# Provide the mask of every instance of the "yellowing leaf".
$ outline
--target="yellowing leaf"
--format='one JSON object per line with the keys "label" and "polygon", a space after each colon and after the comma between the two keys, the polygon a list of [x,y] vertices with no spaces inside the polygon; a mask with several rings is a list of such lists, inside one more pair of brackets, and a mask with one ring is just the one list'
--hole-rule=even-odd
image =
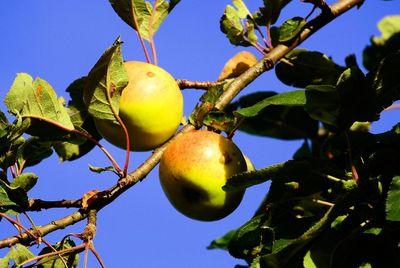
{"label": "yellowing leaf", "polygon": [[237,77],[247,70],[248,69],[257,63],[257,58],[251,53],[247,51],[241,51],[234,56],[226,62],[219,76],[218,80],[223,80],[231,78]]}
{"label": "yellowing leaf", "polygon": [[90,205],[98,196],[97,194],[101,191],[98,190],[93,190],[84,194],[82,198],[82,207],[83,209],[87,209]]}

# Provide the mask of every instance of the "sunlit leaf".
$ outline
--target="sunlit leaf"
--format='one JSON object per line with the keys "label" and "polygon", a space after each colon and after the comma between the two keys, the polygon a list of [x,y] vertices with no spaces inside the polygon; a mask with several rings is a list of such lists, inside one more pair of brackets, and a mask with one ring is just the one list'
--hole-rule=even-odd
{"label": "sunlit leaf", "polygon": [[242,24],[240,16],[238,11],[232,5],[227,5],[225,9],[224,13],[220,20],[220,28],[223,33],[225,33],[231,44],[238,46],[238,45],[245,46],[250,46],[251,44],[245,37],[245,30]]}
{"label": "sunlit leaf", "polygon": [[[181,0],[176,0],[164,1],[166,0],[155,1],[155,7],[149,1],[139,0],[109,0],[112,6],[115,11],[121,18],[124,21],[134,29],[140,32],[141,36],[145,39],[149,41],[158,29],[167,16],[172,10]],[[137,28],[136,26],[133,14],[135,14],[137,24]]]}
{"label": "sunlit leaf", "polygon": [[124,67],[121,50],[122,43],[119,37],[111,47],[106,50],[92,69],[88,75],[84,90],[83,97],[85,103],[88,111],[93,117],[105,120],[111,120],[117,124],[113,110],[117,113],[119,112],[119,105],[122,89],[127,85],[128,81],[127,73]]}
{"label": "sunlit leaf", "polygon": [[26,247],[20,244],[16,244],[15,247],[11,247],[11,249],[7,256],[9,259],[14,261],[16,265],[19,265],[24,262],[36,256]]}
{"label": "sunlit leaf", "polygon": [[400,48],[400,15],[393,15],[391,16],[386,16],[378,23],[378,27],[381,33],[381,37],[374,36],[371,40],[371,44],[364,49],[363,54],[363,64],[369,71],[376,69],[380,61],[388,55],[392,53]]}
{"label": "sunlit leaf", "polygon": [[279,42],[287,42],[297,37],[298,34],[300,33],[304,26],[306,22],[303,18],[299,17],[295,17],[291,19],[284,22],[279,28]]}
{"label": "sunlit leaf", "polygon": [[386,219],[392,221],[400,221],[400,207],[399,203],[400,197],[400,176],[395,176],[392,180],[388,194],[388,196],[386,202]]}
{"label": "sunlit leaf", "polygon": [[[302,106],[284,105],[269,105],[257,112],[257,115],[249,117],[242,121],[240,125],[239,130],[255,135],[267,136],[282,139],[297,139],[316,136],[318,126],[318,122],[312,119],[304,110]],[[263,100],[275,95],[275,92],[256,92],[240,97],[239,100],[229,105],[227,109],[232,110],[243,109],[254,105]]]}
{"label": "sunlit leaf", "polygon": [[50,125],[59,131],[63,131],[60,129],[72,130],[74,128],[66,109],[61,101],[57,96],[54,90],[48,82],[40,78],[37,78],[33,81],[32,77],[25,73],[18,74],[5,98],[5,102],[9,110],[15,115],[21,116],[23,118],[29,118],[31,121],[31,127],[26,131],[34,135],[49,136],[49,131],[47,130],[45,134],[43,130]]}
{"label": "sunlit leaf", "polygon": [[258,115],[262,110],[270,105],[274,105],[295,106],[303,106],[306,102],[305,94],[304,90],[296,90],[274,95],[263,100],[250,107],[243,108],[236,111],[234,113],[241,116],[246,117],[250,117]]}
{"label": "sunlit leaf", "polygon": [[38,180],[38,176],[36,174],[29,172],[25,172],[18,176],[13,179],[10,183],[10,187],[13,188],[21,188],[26,192],[33,188],[36,184]]}
{"label": "sunlit leaf", "polygon": [[[40,259],[35,263],[35,267],[42,268],[65,268],[64,262],[60,258],[58,254]],[[69,267],[74,268],[78,266],[79,260],[79,252],[74,251],[74,252],[63,254],[61,255],[64,259],[68,266]],[[69,249],[75,247],[75,243],[70,239],[68,238],[52,246],[57,250]],[[40,251],[39,255],[43,255],[49,253],[54,252],[53,248],[46,247]]]}

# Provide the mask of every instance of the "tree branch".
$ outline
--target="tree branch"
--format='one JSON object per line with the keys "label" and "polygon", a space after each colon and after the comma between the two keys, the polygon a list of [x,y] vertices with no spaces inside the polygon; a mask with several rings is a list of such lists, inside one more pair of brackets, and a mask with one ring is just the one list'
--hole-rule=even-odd
{"label": "tree branch", "polygon": [[181,89],[191,88],[198,89],[208,90],[210,88],[214,86],[217,86],[225,83],[225,81],[214,81],[216,82],[208,81],[192,81],[184,79],[177,79],[176,81],[178,85],[180,88]]}
{"label": "tree branch", "polygon": [[[237,94],[264,72],[269,70],[289,52],[308,38],[314,33],[340,15],[357,5],[361,4],[364,0],[340,0],[330,7],[331,13],[322,13],[306,24],[304,28],[297,38],[290,44],[280,44],[275,47],[262,59],[255,65],[239,76],[231,83],[218,100],[214,106],[218,109],[224,109]],[[124,178],[120,179],[116,185],[102,192],[102,197],[95,200],[88,209],[96,209],[97,211],[109,204],[120,195],[138,182],[144,179],[147,175],[158,163],[164,151],[168,144],[184,133],[196,128],[189,124],[184,127],[172,138],[166,143],[155,150],[152,155],[135,170]],[[86,218],[88,214],[83,210],[79,210],[65,217],[38,228],[41,234],[45,235],[56,230],[64,228]],[[33,239],[26,233],[20,234],[0,241],[0,248],[13,245],[17,243],[30,241]]]}

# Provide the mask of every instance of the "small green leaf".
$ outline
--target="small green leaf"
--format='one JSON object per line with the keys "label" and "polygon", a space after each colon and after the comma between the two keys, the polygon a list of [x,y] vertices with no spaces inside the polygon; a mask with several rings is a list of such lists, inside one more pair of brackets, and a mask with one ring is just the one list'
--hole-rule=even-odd
{"label": "small green leaf", "polygon": [[245,18],[249,15],[251,15],[251,14],[245,3],[241,0],[232,0],[233,4],[236,8],[237,9],[237,13],[241,19]]}
{"label": "small green leaf", "polygon": [[[124,21],[135,30],[140,32],[141,36],[145,39],[149,41],[165,19],[166,17],[172,10],[181,0],[169,0],[171,1],[160,0],[155,2],[156,6],[154,7],[150,2],[142,0],[109,0],[113,8],[123,21]],[[132,14],[135,14],[137,25],[136,27],[134,18]]]}
{"label": "small green leaf", "polygon": [[237,122],[236,118],[231,115],[226,113],[222,111],[212,111],[208,113],[207,113],[203,120],[203,124],[206,126],[211,127],[216,130],[223,131],[227,133],[230,133],[235,129]]}
{"label": "small green leaf", "polygon": [[52,143],[48,141],[45,141],[37,137],[31,137],[27,139],[22,145],[18,147],[16,154],[16,160],[20,166],[24,166],[26,167],[35,165],[39,163],[43,160],[51,156],[53,152],[52,147]]}
{"label": "small green leaf", "polygon": [[395,176],[392,180],[386,201],[386,219],[390,221],[400,221],[400,207],[399,203],[400,197],[400,176]]}
{"label": "small green leaf", "polygon": [[292,91],[274,95],[263,100],[250,107],[243,108],[234,112],[234,114],[245,117],[252,117],[258,115],[262,110],[270,105],[274,105],[295,106],[303,106],[306,102],[305,94],[304,90],[295,90],[297,91]]}
{"label": "small green leaf", "polygon": [[292,0],[263,0],[264,6],[259,9],[254,15],[256,21],[258,25],[263,26],[271,25],[275,24],[277,20],[279,17],[281,10]]}
{"label": "small green leaf", "polygon": [[7,256],[9,259],[14,261],[16,265],[19,265],[24,262],[36,256],[26,247],[20,244],[16,244],[16,246],[15,247],[11,247],[11,249]]}
{"label": "small green leaf", "polygon": [[0,212],[6,213],[7,211],[18,208],[18,204],[16,203],[12,200],[11,199],[9,195],[9,190],[5,184],[1,179],[0,182]]}
{"label": "small green leaf", "polygon": [[379,29],[381,33],[381,37],[378,37],[374,36],[371,41],[377,45],[384,45],[386,41],[390,39],[394,34],[400,33],[400,15],[391,15],[393,16],[388,16],[384,17],[381,21],[378,22],[378,29]]}
{"label": "small green leaf", "polygon": [[103,167],[95,167],[89,164],[89,169],[93,172],[97,173],[101,173],[107,171],[114,171],[114,170],[113,166]]}
{"label": "small green leaf", "polygon": [[21,208],[25,207],[28,203],[28,197],[26,191],[21,187],[13,187],[9,185],[9,184],[2,180],[0,180],[0,211],[7,214],[14,215],[20,213],[22,209]]}
{"label": "small green leaf", "polygon": [[265,215],[260,215],[254,217],[247,222],[236,230],[228,245],[228,249],[230,254],[236,258],[247,259],[252,256],[255,256],[261,253],[271,246],[273,237],[274,237],[273,230],[267,226],[265,226]]}
{"label": "small green leaf", "polygon": [[10,183],[10,187],[13,188],[21,188],[26,192],[27,192],[35,186],[37,182],[38,178],[38,177],[36,174],[28,172],[24,173],[22,173],[22,174],[14,178]]}
{"label": "small green leaf", "polygon": [[303,18],[299,17],[295,17],[293,18],[288,20],[283,23],[279,28],[279,42],[287,42],[297,37],[297,36],[301,31],[306,23],[306,22]]}
{"label": "small green leaf", "polygon": [[230,242],[236,233],[236,230],[231,230],[233,231],[230,231],[221,237],[212,241],[210,245],[206,248],[209,249],[220,249],[227,250]]}
{"label": "small green leaf", "polygon": [[240,45],[241,46],[249,46],[252,44],[246,40],[245,35],[245,30],[240,18],[239,12],[231,5],[227,5],[225,9],[224,13],[220,20],[220,28],[222,32],[226,35],[230,42],[232,44],[236,46]]}
{"label": "small green leaf", "polygon": [[[35,263],[35,267],[40,268],[65,268],[64,262],[61,260],[59,255],[52,255],[54,256],[46,257],[40,259]],[[77,267],[79,262],[79,252],[74,251],[74,252],[63,254],[61,255],[64,259],[68,266],[68,267],[73,268]],[[69,249],[76,246],[74,242],[68,238],[52,246],[58,251],[65,249]],[[39,256],[49,253],[54,252],[53,248],[46,247],[40,251]]]}
{"label": "small green leaf", "polygon": [[303,263],[304,268],[318,268],[314,262],[311,256],[311,251],[307,251],[306,255],[304,256]]}
{"label": "small green leaf", "polygon": [[263,183],[269,180],[282,179],[287,179],[291,177],[296,177],[300,175],[298,174],[303,174],[312,172],[312,164],[306,161],[296,160],[290,160],[285,162],[268,166],[268,167],[252,171],[236,174],[231,177],[223,187],[224,191],[235,191],[240,189],[244,189],[258,184]]}
{"label": "small green leaf", "polygon": [[89,73],[83,94],[83,99],[89,113],[95,118],[112,121],[118,125],[118,122],[115,117],[113,110],[117,113],[119,112],[119,103],[122,90],[128,83],[128,76],[123,63],[121,48],[122,43],[119,37],[111,47],[106,50]]}
{"label": "small green leaf", "polygon": [[371,38],[371,44],[364,49],[363,54],[363,64],[367,70],[371,71],[376,69],[382,59],[386,57],[390,54],[399,49],[400,45],[400,15],[394,15],[392,16],[386,16],[378,23],[378,27],[381,33],[381,37],[376,37]]}

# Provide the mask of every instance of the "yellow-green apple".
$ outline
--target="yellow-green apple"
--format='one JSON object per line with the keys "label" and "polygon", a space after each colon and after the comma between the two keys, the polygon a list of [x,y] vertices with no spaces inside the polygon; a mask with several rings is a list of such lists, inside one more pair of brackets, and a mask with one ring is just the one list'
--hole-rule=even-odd
{"label": "yellow-green apple", "polygon": [[210,221],[222,219],[228,215],[236,209],[242,200],[245,190],[225,192],[222,188],[226,183],[229,178],[233,175],[247,170],[247,165],[244,157],[240,150],[232,141],[225,137],[214,132],[205,130],[195,130],[183,134],[170,143],[165,150],[160,160],[159,173],[160,181],[163,189],[167,197],[174,207],[183,214],[191,218],[204,221]]}
{"label": "yellow-green apple", "polygon": [[[163,69],[157,66],[143,62],[135,61],[129,61],[124,63],[129,79],[128,85],[122,91],[119,109],[119,115],[127,128],[129,133],[130,138],[131,150],[138,151],[144,151],[153,149],[168,140],[176,131],[181,121],[183,114],[183,97],[179,87],[173,77]],[[98,130],[105,139],[114,145],[124,149],[126,148],[126,142],[125,135],[121,126],[115,124],[110,121],[96,119],[95,123]]]}

